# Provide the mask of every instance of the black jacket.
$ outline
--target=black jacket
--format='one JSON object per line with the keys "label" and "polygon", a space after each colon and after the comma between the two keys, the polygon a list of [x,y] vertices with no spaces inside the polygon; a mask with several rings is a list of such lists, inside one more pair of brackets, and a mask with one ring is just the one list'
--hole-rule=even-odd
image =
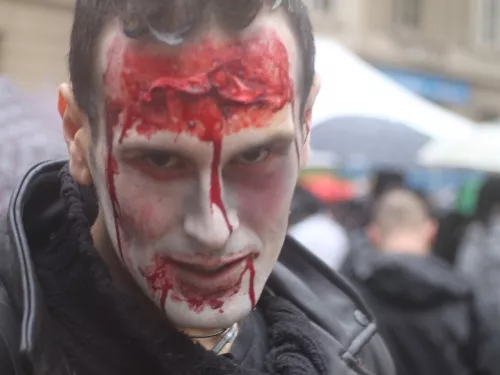
{"label": "black jacket", "polygon": [[[471,289],[465,280],[454,272],[450,265],[434,255],[423,257],[401,254],[379,253],[365,242],[364,246],[353,249],[348,262],[344,268],[344,273],[354,284],[365,298],[375,317],[380,331],[393,357],[398,375],[432,375],[495,374],[500,372],[500,368],[492,364],[492,348],[487,342],[487,336],[475,311]],[[361,242],[358,238],[358,247]]]}
{"label": "black jacket", "polygon": [[[51,320],[44,308],[43,297],[30,258],[30,246],[34,246],[39,241],[49,241],[50,226],[58,226],[65,217],[60,204],[58,174],[62,163],[44,163],[32,169],[22,181],[12,199],[7,220],[6,231],[1,233],[0,244],[0,375],[18,374],[27,375],[68,375],[73,374],[60,351],[51,340]],[[385,346],[376,331],[376,327],[371,316],[355,292],[339,277],[308,252],[288,238],[279,260],[267,285],[272,292],[291,301],[308,316],[322,334],[328,354],[329,374],[377,374],[390,375],[394,373],[392,361]]]}

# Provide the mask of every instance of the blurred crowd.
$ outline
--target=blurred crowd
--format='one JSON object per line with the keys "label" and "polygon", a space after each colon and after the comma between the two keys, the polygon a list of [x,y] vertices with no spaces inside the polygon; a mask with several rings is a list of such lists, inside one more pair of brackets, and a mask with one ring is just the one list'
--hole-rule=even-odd
{"label": "blurred crowd", "polygon": [[500,258],[500,176],[489,176],[475,185],[473,192],[468,191],[468,210],[457,207],[444,211],[435,205],[421,192],[408,186],[403,176],[396,172],[379,172],[373,179],[372,189],[365,199],[356,201],[328,202],[306,187],[297,186],[291,218],[290,234],[335,270],[339,271],[360,291],[375,315],[380,331],[391,352],[399,374],[468,374],[488,368],[499,368],[497,356],[500,351]]}

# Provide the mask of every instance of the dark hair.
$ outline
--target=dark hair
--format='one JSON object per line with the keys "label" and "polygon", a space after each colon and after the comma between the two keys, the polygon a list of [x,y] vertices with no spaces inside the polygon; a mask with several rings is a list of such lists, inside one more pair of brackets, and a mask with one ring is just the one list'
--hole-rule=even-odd
{"label": "dark hair", "polygon": [[176,44],[198,30],[202,25],[207,11],[216,18],[218,24],[228,31],[242,30],[251,24],[264,5],[268,3],[283,8],[286,13],[290,26],[297,39],[300,52],[303,57],[302,64],[301,87],[302,102],[300,108],[302,117],[305,108],[305,104],[313,83],[315,47],[312,29],[307,10],[301,0],[168,0],[77,0],[71,37],[69,57],[69,69],[76,102],[92,123],[97,119],[97,92],[95,72],[97,57],[97,45],[104,27],[111,20],[117,18],[122,21],[124,33],[131,38],[155,39],[151,31],[164,35],[172,40],[172,44]]}
{"label": "dark hair", "polygon": [[500,176],[489,176],[486,180],[479,193],[477,204],[476,211],[474,215],[474,220],[482,223],[483,225],[488,226],[494,213],[499,210],[500,204]]}
{"label": "dark hair", "polygon": [[375,181],[373,189],[372,194],[373,199],[378,199],[389,190],[394,189],[398,189],[404,187],[404,177],[401,172],[385,170],[383,171],[378,171],[375,176]]}
{"label": "dark hair", "polygon": [[306,189],[298,185],[297,185],[294,193],[290,210],[289,226],[294,225],[307,218],[317,213],[327,209],[327,206]]}

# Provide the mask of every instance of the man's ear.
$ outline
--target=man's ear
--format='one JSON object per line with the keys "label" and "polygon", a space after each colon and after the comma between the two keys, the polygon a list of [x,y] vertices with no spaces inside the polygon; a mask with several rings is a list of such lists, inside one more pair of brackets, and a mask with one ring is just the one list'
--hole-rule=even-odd
{"label": "man's ear", "polygon": [[430,220],[426,223],[425,228],[425,232],[426,240],[430,243],[434,243],[438,234],[439,229],[439,225],[437,221],[438,220]]}
{"label": "man's ear", "polygon": [[302,120],[302,125],[303,143],[301,153],[300,164],[300,168],[304,168],[307,164],[309,160],[310,154],[310,137],[312,122],[312,110],[318,94],[320,90],[321,86],[321,80],[317,72],[315,74],[312,87],[306,103],[304,113],[304,117]]}
{"label": "man's ear", "polygon": [[69,169],[72,176],[80,185],[90,185],[92,182],[92,176],[89,166],[88,153],[90,137],[89,136],[89,129],[87,117],[83,114],[76,103],[71,86],[67,84],[61,84],[59,90],[58,109],[62,119],[64,137],[68,148],[69,156]]}

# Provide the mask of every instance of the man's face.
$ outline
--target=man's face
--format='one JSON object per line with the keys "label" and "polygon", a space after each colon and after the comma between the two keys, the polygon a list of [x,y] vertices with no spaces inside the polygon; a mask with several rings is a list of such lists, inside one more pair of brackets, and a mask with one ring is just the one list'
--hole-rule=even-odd
{"label": "man's face", "polygon": [[174,48],[159,44],[141,44],[127,39],[117,30],[106,33],[102,48],[102,89],[104,93],[99,132],[95,145],[93,176],[108,232],[119,258],[140,286],[177,326],[187,328],[212,328],[225,327],[242,318],[254,307],[275,264],[285,237],[290,204],[298,172],[301,144],[294,81],[298,74],[296,46],[293,37],[283,21],[267,17],[235,40],[212,32],[191,43]]}

